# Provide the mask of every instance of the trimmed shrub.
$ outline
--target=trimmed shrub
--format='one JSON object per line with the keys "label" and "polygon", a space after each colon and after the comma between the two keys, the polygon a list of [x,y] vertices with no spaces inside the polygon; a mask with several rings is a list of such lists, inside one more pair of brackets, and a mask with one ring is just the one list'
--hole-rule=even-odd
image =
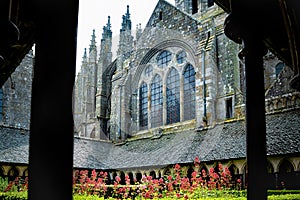
{"label": "trimmed shrub", "polygon": [[26,200],[28,199],[28,195],[27,192],[4,192],[2,193],[1,191],[0,195],[0,199],[3,200]]}

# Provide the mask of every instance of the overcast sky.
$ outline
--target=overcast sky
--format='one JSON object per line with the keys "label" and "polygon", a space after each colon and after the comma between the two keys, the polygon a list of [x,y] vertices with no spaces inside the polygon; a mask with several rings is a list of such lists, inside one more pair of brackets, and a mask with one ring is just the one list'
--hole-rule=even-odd
{"label": "overcast sky", "polygon": [[[113,37],[118,37],[120,31],[122,20],[122,16],[126,13],[127,9],[127,5],[129,5],[129,9],[130,11],[132,24],[133,34],[135,34],[136,25],[141,23],[142,28],[144,28],[158,1],[159,0],[111,0],[107,1],[101,0],[80,0],[79,3],[78,33],[77,40],[77,73],[79,69],[84,51],[84,47],[88,50],[93,29],[95,29],[96,38],[97,46],[99,46],[102,35],[102,29],[106,24],[109,16],[111,17],[111,21],[113,34]],[[175,0],[166,0],[174,5]]]}

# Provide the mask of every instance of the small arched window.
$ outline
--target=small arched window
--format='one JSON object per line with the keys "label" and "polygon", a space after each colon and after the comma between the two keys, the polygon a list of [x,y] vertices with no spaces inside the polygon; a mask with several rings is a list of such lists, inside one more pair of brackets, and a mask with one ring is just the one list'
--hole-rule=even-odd
{"label": "small arched window", "polygon": [[148,124],[148,88],[146,83],[143,83],[140,88],[139,91],[140,95],[139,104],[139,120],[140,128],[143,130],[147,128]]}
{"label": "small arched window", "polygon": [[196,115],[195,112],[195,74],[194,67],[190,64],[188,64],[185,68],[184,73],[183,71],[184,81],[184,120],[187,120],[194,119]]}
{"label": "small arched window", "polygon": [[166,85],[167,91],[166,90],[167,95],[167,124],[170,124],[175,123],[180,121],[180,81],[179,74],[175,68],[172,68],[169,73],[167,77],[167,87]]}
{"label": "small arched window", "polygon": [[186,56],[187,56],[185,51],[183,51],[179,52],[176,56],[176,57],[178,64],[181,64],[185,62]]}
{"label": "small arched window", "polygon": [[284,63],[280,62],[282,63],[278,63],[275,68],[276,73],[276,77],[278,77],[281,72],[282,71],[284,67]]}
{"label": "small arched window", "polygon": [[150,65],[149,64],[145,70],[145,74],[148,78],[149,77],[151,76],[153,71],[153,67]]}
{"label": "small arched window", "polygon": [[172,55],[170,51],[164,50],[164,51],[160,53],[157,57],[157,63],[158,67],[162,68],[166,68],[170,62],[171,61],[171,57]]}
{"label": "small arched window", "polygon": [[156,74],[151,85],[151,126],[152,128],[157,127],[163,125],[163,101],[162,80],[160,76]]}

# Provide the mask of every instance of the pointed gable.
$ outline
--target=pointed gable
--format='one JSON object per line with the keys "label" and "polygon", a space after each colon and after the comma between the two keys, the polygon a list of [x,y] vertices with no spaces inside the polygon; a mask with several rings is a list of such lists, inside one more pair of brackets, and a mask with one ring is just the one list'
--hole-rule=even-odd
{"label": "pointed gable", "polygon": [[147,23],[146,28],[156,27],[164,29],[169,29],[179,31],[183,34],[186,35],[196,34],[196,36],[199,32],[198,28],[199,22],[198,20],[194,18],[190,15],[189,14],[182,11],[173,5],[168,2],[164,0],[160,0],[156,6],[154,10]]}

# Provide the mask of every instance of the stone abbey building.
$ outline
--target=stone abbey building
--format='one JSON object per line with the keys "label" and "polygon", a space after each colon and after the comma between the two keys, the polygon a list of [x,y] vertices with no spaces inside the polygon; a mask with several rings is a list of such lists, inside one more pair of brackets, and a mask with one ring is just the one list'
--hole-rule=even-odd
{"label": "stone abbey building", "polygon": [[[119,35],[118,47],[114,56],[110,16],[103,30],[99,47],[95,31],[92,33],[90,46],[83,55],[81,69],[77,76],[74,91],[73,107],[74,115],[74,169],[95,169],[108,171],[112,180],[117,175],[122,177],[126,174],[138,180],[144,175],[150,175],[154,177],[161,177],[170,172],[170,168],[177,163],[181,164],[188,174],[193,171],[192,164],[197,155],[200,159],[202,169],[208,170],[220,163],[229,168],[235,178],[240,178],[247,184],[245,117],[245,92],[244,63],[238,56],[241,46],[228,39],[223,33],[223,26],[226,13],[212,1],[188,0],[175,0],[175,5],[159,0],[144,30],[138,25],[133,33],[129,7],[125,8]],[[270,51],[264,58],[265,82],[268,168],[268,188],[281,188],[281,181],[289,188],[300,188],[300,93],[289,86],[289,81],[293,71],[274,55]],[[21,74],[24,70],[15,73],[2,89],[0,94],[1,128],[1,146],[0,163],[3,176],[27,175],[30,104],[30,86],[32,78],[31,69],[25,70],[29,74]],[[12,94],[12,89],[25,92],[27,96]],[[31,63],[33,59],[29,54],[24,60],[29,59]],[[28,66],[22,62],[20,68]]]}

